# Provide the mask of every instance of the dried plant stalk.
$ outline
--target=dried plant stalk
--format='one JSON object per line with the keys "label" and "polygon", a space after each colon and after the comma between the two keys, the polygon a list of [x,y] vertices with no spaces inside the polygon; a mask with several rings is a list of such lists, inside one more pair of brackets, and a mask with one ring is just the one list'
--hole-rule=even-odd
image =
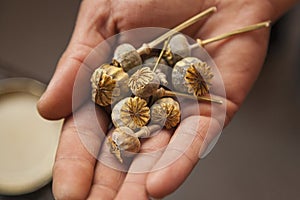
{"label": "dried plant stalk", "polygon": [[198,96],[190,95],[185,93],[181,93],[173,91],[170,91],[163,88],[159,88],[154,94],[153,97],[155,100],[164,97],[179,97],[189,99],[194,99],[194,100],[210,102],[219,104],[223,104],[223,101],[221,100],[216,99],[204,96]]}
{"label": "dried plant stalk", "polygon": [[162,126],[158,124],[152,124],[148,126],[145,126],[141,127],[141,129],[135,133],[135,136],[141,138],[139,137],[144,138],[149,137],[152,133],[161,129],[162,129]]}

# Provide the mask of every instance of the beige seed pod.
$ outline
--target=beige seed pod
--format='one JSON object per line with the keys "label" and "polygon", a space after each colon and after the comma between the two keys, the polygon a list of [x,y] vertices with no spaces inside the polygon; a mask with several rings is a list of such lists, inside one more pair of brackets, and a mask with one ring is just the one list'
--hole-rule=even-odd
{"label": "beige seed pod", "polygon": [[150,119],[150,110],[145,100],[138,97],[129,97],[122,100],[115,105],[112,111],[111,115],[113,124],[117,127],[125,126],[131,128],[129,129],[135,130],[141,127],[146,125]]}
{"label": "beige seed pod", "polygon": [[185,76],[187,69],[193,64],[197,63],[202,62],[201,60],[195,57],[187,57],[177,62],[174,67],[172,73],[172,83],[175,90],[180,92],[187,93],[188,91],[188,89],[186,85]]}
{"label": "beige seed pod", "polygon": [[134,68],[142,64],[142,60],[140,55],[137,51],[131,44],[125,43],[120,45],[115,49],[113,60],[114,61],[112,61],[114,65],[123,68],[124,72],[128,72]]}
{"label": "beige seed pod", "polygon": [[138,153],[140,150],[141,145],[139,139],[135,135],[135,134],[130,128],[126,127],[120,127],[115,129],[110,137],[108,137],[108,145],[109,143],[111,153],[115,155],[118,160],[122,163],[123,163],[123,156],[127,157],[132,156],[136,153]]}
{"label": "beige seed pod", "polygon": [[187,83],[185,83],[188,89],[188,93],[192,93],[196,96],[203,96],[209,93],[209,89],[211,86],[211,80],[213,76],[210,65],[209,67],[206,62],[197,62],[199,63],[191,64],[191,65],[187,70],[184,78],[186,82]]}
{"label": "beige seed pod", "polygon": [[97,70],[92,77],[91,81],[92,83],[92,100],[97,104],[101,106],[105,106],[109,105],[114,101],[112,100],[120,95],[120,89],[116,81],[112,77],[108,75],[102,70]]}
{"label": "beige seed pod", "polygon": [[176,35],[175,35],[171,38],[167,49],[165,53],[164,54],[164,58],[167,60],[168,64],[172,66],[173,65],[183,58],[188,57],[191,55],[191,51],[190,46],[188,42],[186,37],[182,34],[178,34]]}
{"label": "beige seed pod", "polygon": [[138,70],[129,78],[128,85],[134,95],[144,98],[150,97],[153,93],[155,91],[159,88],[160,82],[160,81],[157,75],[148,67],[144,67]]}
{"label": "beige seed pod", "polygon": [[152,105],[151,110],[151,121],[152,123],[156,123],[166,127],[168,129],[172,128],[177,126],[180,121],[180,108],[178,102],[171,98],[163,98],[158,100]]}
{"label": "beige seed pod", "polygon": [[107,106],[122,98],[129,91],[127,86],[126,85],[128,81],[128,75],[120,68],[115,67],[108,64],[104,64],[95,70],[91,78],[92,94],[92,100],[97,104],[101,106]]}

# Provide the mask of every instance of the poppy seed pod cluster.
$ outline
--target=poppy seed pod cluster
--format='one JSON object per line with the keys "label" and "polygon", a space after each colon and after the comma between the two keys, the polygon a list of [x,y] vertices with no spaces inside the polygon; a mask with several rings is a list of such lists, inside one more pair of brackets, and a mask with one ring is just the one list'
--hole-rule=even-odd
{"label": "poppy seed pod cluster", "polygon": [[[141,142],[140,138],[147,138],[153,133],[163,128],[169,129],[176,128],[181,120],[181,108],[177,98],[188,98],[198,100],[199,103],[206,102],[222,104],[221,100],[210,98],[210,90],[213,86],[214,71],[208,63],[198,58],[193,56],[191,52],[195,48],[233,35],[267,26],[271,22],[266,22],[257,24],[206,40],[199,40],[194,44],[189,44],[187,38],[182,34],[177,32],[189,26],[208,14],[216,11],[215,6],[189,19],[183,23],[149,43],[145,44],[137,49],[132,44],[126,43],[121,44],[115,48],[111,63],[101,64],[94,72],[91,77],[92,99],[97,105],[104,107],[111,106],[112,109],[110,114],[114,129],[112,133],[108,138],[108,143],[110,150],[121,163],[124,162],[124,157],[130,157],[140,151],[141,146]],[[165,42],[162,49],[158,49],[154,48],[157,44]]]}

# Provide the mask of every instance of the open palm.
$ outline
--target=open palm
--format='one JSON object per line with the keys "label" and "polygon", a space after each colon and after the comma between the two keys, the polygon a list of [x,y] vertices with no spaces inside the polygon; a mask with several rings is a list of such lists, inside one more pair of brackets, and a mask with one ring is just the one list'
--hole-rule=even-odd
{"label": "open palm", "polygon": [[[181,185],[199,160],[200,151],[205,150],[207,144],[222,130],[224,125],[222,116],[212,117],[210,104],[188,105],[183,113],[184,117],[174,134],[168,131],[164,131],[143,143],[141,152],[150,152],[167,146],[165,151],[152,158],[144,167],[151,172],[139,173],[131,173],[132,169],[139,168],[145,161],[145,156],[137,156],[131,165],[128,173],[108,166],[98,161],[95,157],[101,147],[102,137],[108,130],[109,118],[104,110],[98,109],[91,102],[81,106],[75,103],[76,113],[72,113],[72,92],[77,73],[86,58],[100,42],[111,36],[124,31],[139,27],[159,27],[172,28],[188,18],[211,6],[216,6],[219,11],[187,29],[183,32],[191,37],[205,39],[241,27],[266,20],[271,17],[271,8],[268,3],[260,1],[213,1],[173,1],[144,1],[132,0],[122,1],[86,0],[82,3],[75,29],[69,45],[59,62],[55,73],[46,92],[40,101],[38,107],[40,112],[45,118],[54,119],[66,117],[55,162],[53,180],[53,191],[56,199],[148,199],[148,196],[161,197],[168,195]],[[222,96],[224,104],[216,107],[220,112],[226,110],[225,125],[229,122],[243,101],[256,78],[264,60],[268,42],[268,30],[259,30],[226,40],[207,45],[206,49],[214,60],[222,76],[227,97]],[[83,142],[86,136],[89,140],[93,150],[88,150]],[[104,156],[111,156],[108,152],[103,144],[102,151]],[[181,141],[191,141],[185,145]],[[194,111],[200,109],[201,115]],[[173,162],[168,161],[173,157]],[[81,131],[85,133],[82,137]],[[163,167],[167,162],[168,166]],[[159,169],[154,171],[150,169]]]}

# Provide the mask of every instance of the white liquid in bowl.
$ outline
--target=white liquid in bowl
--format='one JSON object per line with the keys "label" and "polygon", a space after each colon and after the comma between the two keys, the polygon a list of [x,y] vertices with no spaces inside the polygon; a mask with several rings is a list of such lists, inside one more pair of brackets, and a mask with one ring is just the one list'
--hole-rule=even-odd
{"label": "white liquid in bowl", "polygon": [[36,108],[36,104],[39,98],[36,96],[29,93],[21,92],[12,92],[14,93],[0,94],[0,194],[20,194],[33,191],[45,185],[51,180],[52,174],[52,168],[62,123],[62,121],[48,121],[43,119],[38,113]]}

